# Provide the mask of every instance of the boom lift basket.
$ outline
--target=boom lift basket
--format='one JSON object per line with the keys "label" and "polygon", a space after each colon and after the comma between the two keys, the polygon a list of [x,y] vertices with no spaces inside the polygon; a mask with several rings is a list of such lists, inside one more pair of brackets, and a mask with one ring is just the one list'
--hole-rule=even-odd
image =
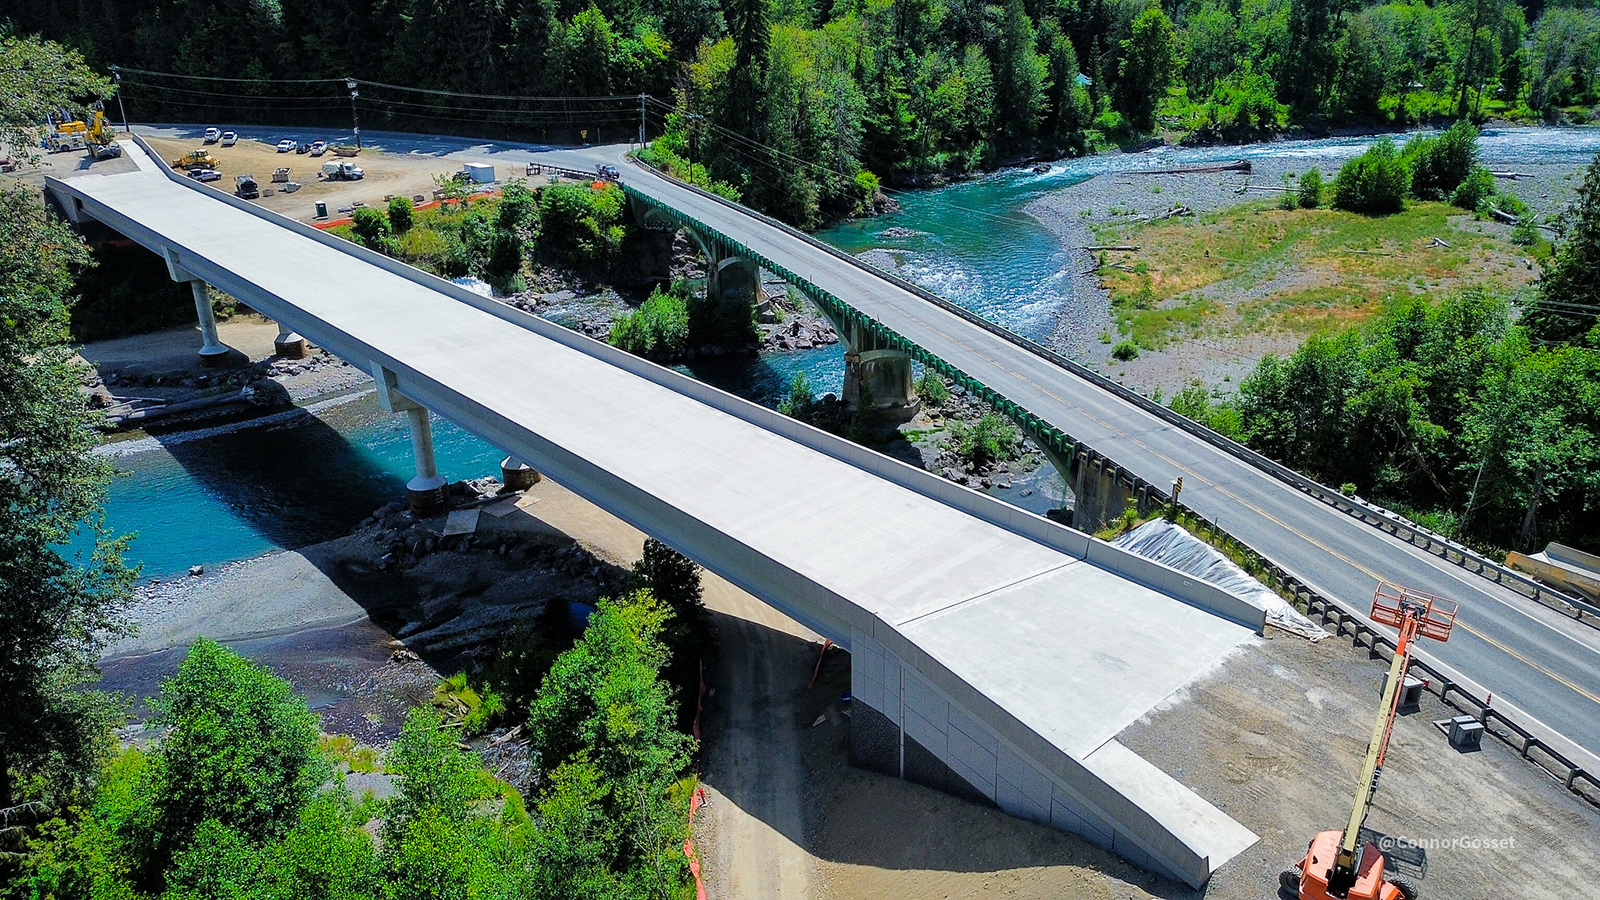
{"label": "boom lift basket", "polygon": [[1380,582],[1374,595],[1371,617],[1375,622],[1399,628],[1408,611],[1416,616],[1418,623],[1417,634],[1440,642],[1447,641],[1454,624],[1458,607],[1456,602],[1423,592],[1386,582]]}

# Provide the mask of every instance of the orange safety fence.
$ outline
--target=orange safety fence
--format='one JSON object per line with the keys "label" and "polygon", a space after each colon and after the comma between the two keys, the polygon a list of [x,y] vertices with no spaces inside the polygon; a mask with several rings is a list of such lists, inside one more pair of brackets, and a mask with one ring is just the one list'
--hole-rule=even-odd
{"label": "orange safety fence", "polygon": [[[314,221],[310,224],[314,227],[323,230],[353,223],[353,216],[346,216],[341,218],[322,221]],[[420,204],[414,204],[412,208],[416,211],[426,210],[457,201],[445,200],[431,200]],[[462,200],[491,199],[501,196],[501,191],[496,190],[473,194]],[[382,208],[372,207],[378,210]]]}
{"label": "orange safety fence", "polygon": [[688,818],[691,833],[684,841],[684,852],[695,880],[696,890],[696,900],[707,900],[707,893],[701,877],[701,865],[693,843],[692,832],[694,816],[700,806],[704,804],[705,797],[703,788],[696,788],[695,792],[691,797]]}

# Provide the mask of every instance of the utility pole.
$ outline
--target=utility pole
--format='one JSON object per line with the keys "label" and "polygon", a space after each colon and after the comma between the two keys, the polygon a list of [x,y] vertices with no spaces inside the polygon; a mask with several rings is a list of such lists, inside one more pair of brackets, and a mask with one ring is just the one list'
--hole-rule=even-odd
{"label": "utility pole", "polygon": [[646,116],[646,95],[641,92],[640,99],[640,117],[639,136],[638,141],[641,146],[645,143],[646,131],[646,126],[645,122]]}
{"label": "utility pole", "polygon": [[117,88],[116,93],[120,112],[125,132],[131,134],[131,128],[129,124],[123,101],[121,80],[120,75],[120,69],[114,65],[110,67]]}
{"label": "utility pole", "polygon": [[352,113],[354,137],[357,149],[361,149],[362,145],[356,100],[359,96],[358,82],[352,78],[347,78],[346,83],[350,94]]}

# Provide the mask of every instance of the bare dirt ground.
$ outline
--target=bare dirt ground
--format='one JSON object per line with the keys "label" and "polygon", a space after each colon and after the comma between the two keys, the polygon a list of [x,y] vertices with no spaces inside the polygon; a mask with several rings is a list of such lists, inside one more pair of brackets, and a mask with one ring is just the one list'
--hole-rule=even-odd
{"label": "bare dirt ground", "polygon": [[[1387,666],[1337,638],[1313,644],[1272,631],[1255,651],[1235,655],[1218,671],[1186,689],[1185,697],[1125,730],[1118,739],[1260,835],[1261,840],[1216,873],[1204,896],[1213,899],[1269,896],[1278,873],[1298,859],[1313,833],[1344,827]],[[1444,842],[1429,852],[1425,879],[1403,869],[1427,898],[1506,896],[1557,899],[1593,896],[1592,873],[1600,863],[1600,812],[1488,735],[1477,753],[1457,753],[1432,722],[1456,714],[1427,693],[1420,709],[1398,720],[1368,828],[1415,842]]]}
{"label": "bare dirt ground", "polygon": [[[233,148],[207,144],[205,148],[222,162],[218,169],[224,177],[211,185],[231,193],[238,174],[253,174],[264,193],[258,203],[264,207],[309,222],[315,218],[315,201],[326,201],[331,215],[337,215],[338,209],[359,201],[369,206],[382,206],[387,196],[428,196],[435,187],[434,176],[452,174],[461,167],[449,161],[422,156],[366,151],[349,160],[364,169],[365,177],[359,181],[321,181],[318,176],[322,163],[339,159],[330,152],[319,158],[293,153],[277,153],[274,147],[256,140],[240,140]],[[169,163],[193,150],[202,148],[200,142],[152,136],[147,140]],[[291,179],[303,185],[297,192],[285,193],[271,182],[273,171],[281,166],[291,168]]]}

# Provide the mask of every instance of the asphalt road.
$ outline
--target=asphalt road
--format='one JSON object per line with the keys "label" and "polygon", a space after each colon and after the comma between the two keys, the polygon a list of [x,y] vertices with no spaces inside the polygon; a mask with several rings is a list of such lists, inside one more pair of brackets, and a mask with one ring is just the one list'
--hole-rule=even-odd
{"label": "asphalt road", "polygon": [[[1491,691],[1498,705],[1508,702],[1591,753],[1600,754],[1600,632],[1574,623],[1516,593],[1444,561],[1319,502],[1270,475],[1115,396],[1079,376],[800,239],[734,209],[628,165],[623,171],[628,185],[666,202],[794,272],[805,273],[820,287],[1004,395],[1153,484],[1169,484],[1182,475],[1184,502],[1296,576],[1354,607],[1365,611],[1378,581],[1385,580],[1459,601],[1458,627],[1447,644],[1429,644],[1424,651]],[[599,162],[618,162],[621,147],[536,154],[541,159],[588,170]]]}

